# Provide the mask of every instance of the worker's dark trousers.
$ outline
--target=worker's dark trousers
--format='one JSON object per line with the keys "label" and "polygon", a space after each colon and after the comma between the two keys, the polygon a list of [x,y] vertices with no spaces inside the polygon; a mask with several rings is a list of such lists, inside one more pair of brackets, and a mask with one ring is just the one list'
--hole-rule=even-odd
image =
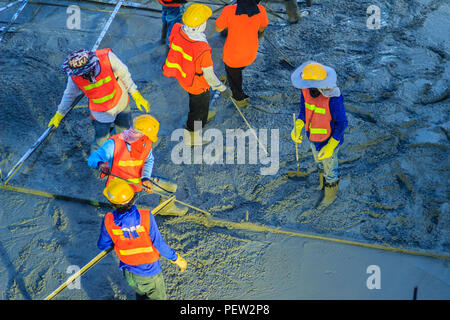
{"label": "worker's dark trousers", "polygon": [[202,129],[206,124],[209,110],[210,98],[210,89],[201,94],[197,95],[191,94],[189,92],[189,111],[186,126],[187,131],[194,131],[194,121],[202,121]]}
{"label": "worker's dark trousers", "polygon": [[232,92],[232,95],[235,100],[242,100],[248,97],[244,92],[242,86],[243,83],[242,72],[245,67],[236,68],[232,68],[228,66],[225,63],[225,69],[227,77],[227,82]]}
{"label": "worker's dark trousers", "polygon": [[131,113],[130,106],[128,105],[123,111],[116,115],[115,121],[112,123],[101,123],[95,120],[92,120],[93,125],[95,130],[95,135],[94,139],[91,144],[91,153],[98,149],[111,135],[117,134],[131,127]]}

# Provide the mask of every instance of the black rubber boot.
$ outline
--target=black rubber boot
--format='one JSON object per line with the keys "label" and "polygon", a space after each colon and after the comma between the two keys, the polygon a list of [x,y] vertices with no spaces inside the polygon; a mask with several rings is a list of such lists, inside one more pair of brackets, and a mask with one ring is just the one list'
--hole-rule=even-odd
{"label": "black rubber boot", "polygon": [[288,16],[289,20],[289,23],[293,24],[298,22],[300,18],[300,15],[296,0],[285,0],[284,2]]}

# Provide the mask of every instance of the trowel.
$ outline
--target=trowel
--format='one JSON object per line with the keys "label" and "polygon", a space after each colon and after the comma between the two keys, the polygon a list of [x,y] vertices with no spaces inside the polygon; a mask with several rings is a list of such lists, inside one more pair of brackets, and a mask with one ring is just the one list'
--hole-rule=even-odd
{"label": "trowel", "polygon": [[[307,172],[301,172],[299,166],[299,158],[298,147],[298,143],[294,142],[295,144],[296,152],[297,170],[298,171],[287,171],[287,174],[289,178],[301,177],[305,177],[309,175],[309,173]],[[294,125],[295,135],[297,135],[296,128],[296,116],[294,112],[293,114],[293,121]]]}

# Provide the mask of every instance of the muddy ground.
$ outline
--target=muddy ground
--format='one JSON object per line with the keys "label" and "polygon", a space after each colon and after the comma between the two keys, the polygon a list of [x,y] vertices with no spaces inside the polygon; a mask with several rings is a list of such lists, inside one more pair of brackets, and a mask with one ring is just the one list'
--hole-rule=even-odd
{"label": "muddy ground", "polygon": [[[280,170],[274,175],[261,176],[259,164],[176,165],[171,161],[171,151],[177,143],[170,140],[171,133],[184,125],[187,115],[187,94],[171,79],[164,78],[161,72],[165,49],[160,43],[160,13],[124,8],[117,15],[101,45],[112,48],[128,66],[138,87],[151,104],[152,113],[161,122],[160,141],[155,148],[155,174],[178,182],[177,198],[212,213],[212,218],[238,223],[247,219],[252,223],[290,231],[449,256],[450,251],[449,180],[449,24],[450,5],[444,0],[386,1],[323,1],[314,1],[308,15],[297,24],[288,25],[283,4],[269,2],[269,25],[261,42],[257,60],[244,71],[244,87],[252,99],[251,106],[242,112],[255,129],[279,129]],[[256,230],[252,227],[239,229],[205,222],[191,209],[186,217],[156,216],[165,241],[185,256],[191,266],[180,276],[173,265],[162,259],[169,299],[409,299],[414,285],[422,289],[422,298],[450,299],[450,279],[448,260],[408,255]],[[46,1],[55,5],[30,3],[16,21],[16,32],[7,35],[0,45],[0,166],[4,176],[44,131],[59,102],[67,80],[58,67],[71,50],[92,47],[113,7],[80,1]],[[0,188],[0,290],[2,299],[42,299],[66,279],[68,266],[85,264],[98,253],[96,245],[101,220],[106,208],[9,191]],[[286,171],[296,169],[295,147],[290,138],[293,112],[297,113],[301,95],[290,83],[291,67],[267,41],[274,43],[296,67],[306,60],[315,60],[334,67],[344,96],[349,124],[340,153],[340,189],[336,204],[320,212],[313,210],[322,195],[315,190],[318,175],[307,143],[300,144],[300,168],[311,173],[303,180],[288,180]],[[94,133],[85,98],[10,181],[10,185],[80,198],[102,201],[103,181],[87,165],[89,147]],[[57,299],[133,299],[134,295],[117,269],[117,259],[112,253],[82,278],[82,289],[63,291]],[[232,104],[220,97],[216,102],[217,116],[206,128],[247,130],[246,125]],[[378,292],[365,288],[367,265],[383,265],[390,284]],[[207,30],[217,74],[223,74],[221,55],[224,39],[214,31],[214,19],[210,19]],[[77,3],[81,8],[81,30],[68,30],[66,7]],[[377,5],[381,10],[381,29],[375,30],[366,27],[369,5]],[[159,201],[156,194],[139,198],[138,205],[153,206]],[[1,26],[6,25],[15,11],[16,7],[0,12]],[[159,3],[141,0],[146,5],[159,10]],[[133,113],[140,114],[132,101]],[[1,8],[9,1],[0,1]]]}

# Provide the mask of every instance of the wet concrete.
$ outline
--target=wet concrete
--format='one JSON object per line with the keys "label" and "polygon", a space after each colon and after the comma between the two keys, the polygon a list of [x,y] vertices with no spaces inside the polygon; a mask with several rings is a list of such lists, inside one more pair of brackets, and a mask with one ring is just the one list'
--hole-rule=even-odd
{"label": "wet concrete", "polygon": [[[280,169],[276,175],[261,176],[260,165],[174,165],[171,160],[171,152],[176,143],[170,140],[171,133],[185,124],[187,113],[187,95],[173,79],[164,78],[161,73],[165,49],[159,44],[160,22],[158,13],[122,8],[100,46],[111,47],[128,66],[143,95],[150,101],[152,112],[161,123],[160,142],[155,148],[155,173],[178,182],[177,198],[213,213],[214,217],[234,222],[247,218],[254,223],[364,242],[448,255],[450,250],[449,225],[449,143],[448,88],[449,80],[448,3],[436,1],[354,1],[350,2],[320,1],[310,8],[310,14],[295,25],[288,25],[276,16],[269,14],[270,25],[264,34],[296,65],[311,59],[334,67],[338,75],[338,83],[344,95],[349,125],[340,154],[340,190],[336,204],[320,212],[313,210],[321,195],[315,188],[318,176],[308,145],[300,144],[300,170],[312,172],[305,180],[289,180],[285,171],[296,169],[295,148],[290,138],[292,113],[298,111],[300,94],[290,83],[291,68],[265,40],[261,41],[257,61],[244,71],[244,87],[252,99],[251,106],[242,112],[255,129],[280,129]],[[419,298],[449,299],[448,260],[412,257],[289,237],[213,226],[206,228],[202,225],[169,217],[157,217],[160,228],[169,244],[186,255],[191,267],[181,276],[167,260],[163,263],[169,297],[173,299],[236,299],[371,298],[408,299],[415,284],[419,286]],[[44,131],[60,100],[67,80],[58,67],[71,50],[92,46],[113,7],[83,3],[81,30],[67,30],[66,23],[68,1],[58,1],[59,6],[29,4],[16,22],[17,32],[6,35],[0,48],[0,102],[0,167],[4,175]],[[96,241],[104,208],[22,194],[1,190],[0,228],[1,286],[5,299],[41,299],[65,280],[68,265],[83,265],[97,254]],[[94,134],[84,98],[54,133],[25,164],[9,184],[81,198],[104,200],[101,193],[104,183],[86,164],[89,146]],[[133,299],[133,294],[117,269],[117,258],[111,254],[82,279],[82,290],[65,290],[59,297],[63,299]],[[227,129],[248,129],[232,104],[220,97],[216,104],[217,118],[206,128]],[[224,39],[215,33],[212,19],[207,30],[217,74],[223,73],[221,54]],[[366,269],[369,264],[380,265],[383,277],[382,290],[369,290],[365,287]],[[381,29],[367,29],[367,7],[374,4],[381,8]],[[138,202],[147,205],[157,204],[158,196],[142,196]],[[397,263],[409,271],[397,282],[392,282],[398,275],[394,269]],[[0,23],[8,22],[15,9],[0,12]],[[268,7],[286,17],[282,3],[270,3]],[[287,271],[284,275],[278,272],[280,265]],[[140,113],[131,101],[134,114]],[[316,265],[324,265],[323,269],[313,270]],[[347,271],[342,259],[349,262]],[[341,287],[345,278],[349,286]]]}

